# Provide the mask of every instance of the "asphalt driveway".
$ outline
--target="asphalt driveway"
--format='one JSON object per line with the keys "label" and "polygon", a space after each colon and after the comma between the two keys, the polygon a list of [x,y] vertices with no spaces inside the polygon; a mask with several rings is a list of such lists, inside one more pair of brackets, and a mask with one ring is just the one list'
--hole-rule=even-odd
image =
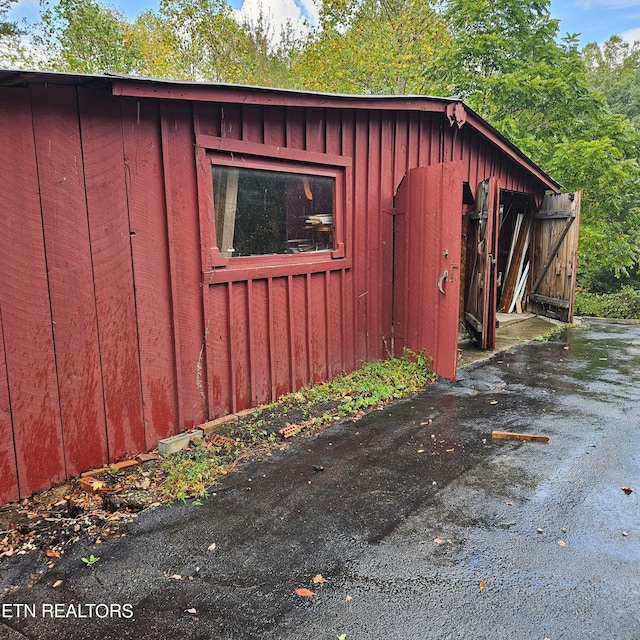
{"label": "asphalt driveway", "polygon": [[[571,330],[551,342],[523,345],[461,370],[458,383],[439,382],[419,396],[370,414],[356,423],[339,424],[313,438],[299,438],[291,447],[229,476],[203,504],[179,504],[150,511],[131,523],[126,536],[97,545],[87,539],[70,548],[51,570],[43,571],[42,557],[22,556],[0,563],[0,639],[162,638],[213,639],[417,639],[441,638],[534,639],[640,639],[640,327],[595,322],[586,330]],[[549,435],[549,444],[491,439],[493,429]],[[92,554],[101,558],[91,568],[80,560]],[[298,595],[301,588],[316,595]]]}

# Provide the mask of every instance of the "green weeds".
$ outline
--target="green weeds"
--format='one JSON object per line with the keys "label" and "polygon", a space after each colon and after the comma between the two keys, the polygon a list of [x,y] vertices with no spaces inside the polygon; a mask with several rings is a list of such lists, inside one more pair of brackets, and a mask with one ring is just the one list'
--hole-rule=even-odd
{"label": "green weeds", "polygon": [[406,350],[403,357],[365,365],[352,373],[338,376],[330,381],[306,387],[297,392],[283,395],[278,403],[256,411],[250,416],[232,423],[228,426],[228,433],[235,443],[233,447],[213,447],[207,442],[167,457],[162,466],[166,473],[162,491],[171,500],[199,499],[208,496],[208,488],[215,485],[218,477],[227,472],[239,457],[256,450],[274,448],[280,441],[277,431],[284,426],[293,426],[294,436],[306,428],[321,428],[340,419],[359,416],[371,409],[416,393],[423,389],[437,377],[429,369],[427,358],[422,354]]}
{"label": "green weeds", "polygon": [[221,449],[213,447],[208,448],[204,445],[200,445],[174,454],[167,457],[162,466],[166,473],[163,485],[162,492],[172,500],[185,500],[190,497],[203,498],[208,496],[208,488],[217,484],[216,478],[222,473],[226,472],[229,462],[226,456],[217,456]]}
{"label": "green weeds", "polygon": [[547,331],[543,334],[540,335],[533,338],[533,341],[543,342],[552,340],[560,335],[565,330],[572,327],[572,325],[568,323],[561,323],[563,324],[554,325]]}

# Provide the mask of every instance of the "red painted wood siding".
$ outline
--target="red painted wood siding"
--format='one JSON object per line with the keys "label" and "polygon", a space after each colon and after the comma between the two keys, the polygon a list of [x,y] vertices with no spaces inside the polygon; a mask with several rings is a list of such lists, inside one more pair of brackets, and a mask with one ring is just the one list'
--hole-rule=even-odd
{"label": "red painted wood siding", "polygon": [[[82,471],[155,446],[159,439],[211,418],[276,399],[280,394],[388,356],[392,314],[393,208],[395,190],[410,167],[460,159],[472,192],[484,177],[498,176],[502,188],[542,195],[543,186],[471,128],[451,128],[443,112],[358,109],[350,103],[338,109],[291,95],[287,106],[206,102],[113,96],[106,90],[32,82],[29,88],[0,88],[0,152],[5,162],[5,186],[0,195],[0,442],[0,502],[26,496]],[[210,268],[215,239],[210,205],[202,188],[208,181],[206,153],[196,147],[197,133],[260,146],[319,160],[326,154],[347,159],[339,168],[345,180],[341,199],[346,256],[333,260],[326,257],[276,268]]]}

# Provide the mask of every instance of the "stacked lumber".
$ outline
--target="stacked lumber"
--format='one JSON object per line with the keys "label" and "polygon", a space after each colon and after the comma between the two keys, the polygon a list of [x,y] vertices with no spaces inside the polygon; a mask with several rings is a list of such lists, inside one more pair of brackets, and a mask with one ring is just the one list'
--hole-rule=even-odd
{"label": "stacked lumber", "polygon": [[526,286],[529,274],[530,263],[528,259],[528,252],[530,240],[530,217],[523,213],[519,213],[516,218],[512,240],[504,276],[501,296],[498,311],[510,313],[516,312],[521,314],[523,301],[526,294]]}
{"label": "stacked lumber", "polygon": [[333,215],[329,214],[317,214],[311,216],[306,219],[306,223],[313,226],[320,225],[333,225]]}

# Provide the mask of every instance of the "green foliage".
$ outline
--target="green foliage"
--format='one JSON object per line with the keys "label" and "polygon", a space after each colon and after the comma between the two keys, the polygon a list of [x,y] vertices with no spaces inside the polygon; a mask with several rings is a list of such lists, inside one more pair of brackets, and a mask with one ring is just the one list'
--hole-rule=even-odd
{"label": "green foliage", "polygon": [[427,360],[422,352],[417,354],[406,349],[402,358],[393,358],[380,362],[363,364],[363,367],[351,373],[338,376],[327,382],[304,388],[294,395],[307,403],[321,403],[338,401],[338,411],[341,416],[352,415],[391,400],[405,397],[423,389],[437,377],[429,369]]}
{"label": "green foliage", "polygon": [[551,328],[541,335],[534,337],[532,341],[546,342],[551,340],[559,336],[562,332],[572,326],[567,323],[563,323],[552,326]]}
{"label": "green foliage", "polygon": [[609,105],[614,112],[626,115],[631,121],[636,129],[640,131],[640,43],[630,44],[618,36],[612,36],[602,45],[591,43],[585,46],[582,53],[587,69],[589,81],[594,88],[605,96]]}
{"label": "green foliage", "polygon": [[167,457],[162,466],[167,473],[162,491],[172,500],[185,500],[190,497],[206,497],[208,493],[208,488],[216,484],[216,479],[220,472],[228,466],[228,461],[224,456],[219,458],[216,454],[220,449],[212,451],[203,446],[199,446],[176,453]]}
{"label": "green foliage", "polygon": [[33,38],[34,42],[47,56],[47,61],[43,66],[55,70],[97,74],[106,72],[129,73],[136,71],[136,61],[140,55],[131,39],[131,28],[125,17],[119,10],[105,6],[97,0],[59,0],[55,5],[46,0],[42,0],[41,20],[38,31]]}
{"label": "green foliage", "polygon": [[95,564],[100,560],[100,557],[97,557],[92,554],[87,558],[88,557],[82,557],[81,559],[83,563],[85,563],[86,566],[91,567]]}
{"label": "green foliage", "polygon": [[577,292],[575,302],[575,311],[576,315],[582,316],[625,319],[640,319],[640,290],[629,286],[625,286],[619,291],[614,293],[596,294],[585,292]]}
{"label": "green foliage", "polygon": [[7,21],[6,16],[11,9],[13,4],[17,3],[18,0],[0,0],[0,38],[7,36],[16,36],[23,32],[22,31],[16,22]]}
{"label": "green foliage", "polygon": [[303,88],[347,93],[384,94],[430,93],[433,87],[432,81],[421,72],[432,65],[436,50],[447,46],[447,34],[435,1],[415,0],[325,0],[320,6],[319,24],[312,31],[294,68],[297,85]]}

